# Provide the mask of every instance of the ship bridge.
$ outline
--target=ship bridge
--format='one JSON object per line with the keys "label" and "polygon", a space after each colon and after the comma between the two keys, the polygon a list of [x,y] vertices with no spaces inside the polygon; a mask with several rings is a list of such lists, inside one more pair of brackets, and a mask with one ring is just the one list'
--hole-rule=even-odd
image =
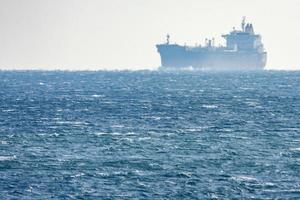
{"label": "ship bridge", "polygon": [[254,51],[263,52],[264,50],[260,35],[256,34],[255,34],[253,26],[251,23],[245,23],[245,19],[244,17],[241,26],[242,30],[235,30],[235,27],[229,34],[223,35],[221,36],[226,39],[226,47],[228,50],[243,51]]}

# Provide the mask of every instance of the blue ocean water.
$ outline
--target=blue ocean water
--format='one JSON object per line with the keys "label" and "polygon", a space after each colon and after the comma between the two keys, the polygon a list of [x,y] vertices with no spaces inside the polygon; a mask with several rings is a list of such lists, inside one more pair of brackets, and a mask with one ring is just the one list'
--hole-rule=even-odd
{"label": "blue ocean water", "polygon": [[300,72],[273,72],[223,73],[193,72],[171,73],[141,71],[133,72],[52,72],[26,71],[22,72],[2,71],[0,77],[0,199],[186,199],[300,199]]}

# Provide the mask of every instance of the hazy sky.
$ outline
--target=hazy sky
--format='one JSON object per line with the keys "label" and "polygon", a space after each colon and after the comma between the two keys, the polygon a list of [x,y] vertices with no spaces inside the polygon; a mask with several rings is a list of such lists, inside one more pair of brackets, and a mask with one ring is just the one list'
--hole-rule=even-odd
{"label": "hazy sky", "polygon": [[171,42],[194,45],[196,43],[203,43],[206,37],[216,37],[216,44],[224,42],[220,35],[229,32],[233,26],[239,28],[242,15],[254,24],[255,31],[261,34],[268,54],[268,69],[300,69],[300,0],[295,0],[0,0],[0,69],[134,69],[154,69],[160,65],[160,59],[154,44],[164,42],[166,33],[171,34]]}

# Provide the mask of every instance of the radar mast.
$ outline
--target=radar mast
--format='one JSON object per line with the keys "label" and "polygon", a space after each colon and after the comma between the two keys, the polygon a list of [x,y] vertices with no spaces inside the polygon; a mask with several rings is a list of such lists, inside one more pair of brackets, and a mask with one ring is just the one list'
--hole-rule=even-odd
{"label": "radar mast", "polygon": [[171,35],[167,34],[166,39],[166,44],[169,44],[170,42],[170,36]]}
{"label": "radar mast", "polygon": [[242,27],[242,31],[245,32],[245,25],[246,17],[244,16],[242,20],[241,27]]}

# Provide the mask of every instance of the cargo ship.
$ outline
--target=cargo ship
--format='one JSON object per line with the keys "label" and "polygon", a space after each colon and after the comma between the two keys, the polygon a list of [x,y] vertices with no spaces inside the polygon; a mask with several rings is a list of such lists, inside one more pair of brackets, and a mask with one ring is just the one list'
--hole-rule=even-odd
{"label": "cargo ship", "polygon": [[165,43],[156,45],[158,53],[160,54],[161,62],[160,70],[169,70],[189,69],[212,70],[222,71],[229,70],[245,71],[254,70],[263,70],[266,64],[267,58],[267,53],[264,48],[262,41],[261,35],[255,34],[253,26],[251,23],[246,23],[245,18],[243,18],[240,30],[233,29],[229,34],[225,34],[221,36],[226,40],[226,46],[220,46],[216,47],[214,39],[205,39],[205,45],[188,46],[186,45],[179,45],[175,43],[170,43],[170,37],[169,33]]}

